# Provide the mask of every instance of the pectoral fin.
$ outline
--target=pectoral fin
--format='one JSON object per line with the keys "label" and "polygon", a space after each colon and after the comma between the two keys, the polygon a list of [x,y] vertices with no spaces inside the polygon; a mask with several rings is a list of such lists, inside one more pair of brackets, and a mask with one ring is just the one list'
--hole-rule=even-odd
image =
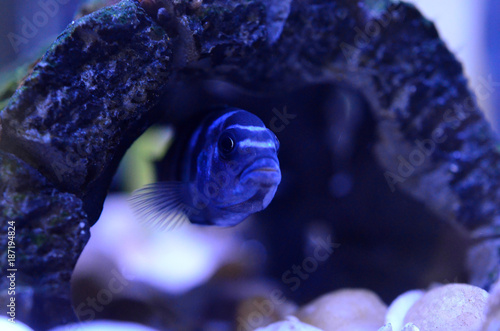
{"label": "pectoral fin", "polygon": [[157,230],[171,230],[189,221],[190,208],[186,201],[187,184],[179,182],[160,182],[149,184],[144,187],[133,192],[129,200],[133,210],[140,222]]}

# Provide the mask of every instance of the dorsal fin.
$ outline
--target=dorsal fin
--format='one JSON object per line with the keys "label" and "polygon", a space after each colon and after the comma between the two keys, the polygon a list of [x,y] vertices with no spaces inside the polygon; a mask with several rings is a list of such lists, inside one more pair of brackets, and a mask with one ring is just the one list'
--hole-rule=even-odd
{"label": "dorsal fin", "polygon": [[194,133],[204,120],[206,121],[210,121],[211,117],[216,117],[228,110],[233,109],[226,106],[214,106],[203,112],[199,112],[197,115],[193,116],[186,120],[175,124],[174,139],[164,158],[154,163],[158,181],[183,181],[182,174],[183,176],[184,165],[183,163],[186,159],[186,155],[189,151],[188,145]]}

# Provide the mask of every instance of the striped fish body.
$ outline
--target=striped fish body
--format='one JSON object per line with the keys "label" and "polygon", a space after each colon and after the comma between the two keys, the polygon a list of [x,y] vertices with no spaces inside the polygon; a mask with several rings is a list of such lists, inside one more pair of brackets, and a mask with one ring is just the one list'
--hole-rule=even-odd
{"label": "striped fish body", "polygon": [[256,116],[244,110],[233,108],[227,108],[222,111],[212,113],[203,120],[188,140],[176,142],[171,150],[175,155],[167,166],[172,168],[170,173],[174,174],[173,181],[151,184],[133,194],[132,201],[133,207],[144,221],[159,227],[170,227],[188,218],[193,223],[205,225],[230,226],[236,225],[253,213],[263,210],[272,201],[281,179],[281,174],[277,155],[280,144],[273,132],[266,128],[263,122]]}

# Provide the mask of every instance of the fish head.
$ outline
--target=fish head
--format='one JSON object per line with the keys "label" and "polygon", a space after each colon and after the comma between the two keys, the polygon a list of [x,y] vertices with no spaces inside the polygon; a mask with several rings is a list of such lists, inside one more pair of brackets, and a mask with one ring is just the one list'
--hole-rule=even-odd
{"label": "fish head", "polygon": [[273,199],[281,179],[281,172],[278,158],[279,142],[275,134],[265,126],[263,122],[255,115],[245,112],[243,119],[235,116],[225,123],[213,138],[211,157],[207,171],[208,176],[204,179],[203,190],[210,194],[211,204],[220,209],[236,213],[249,214],[265,209]]}

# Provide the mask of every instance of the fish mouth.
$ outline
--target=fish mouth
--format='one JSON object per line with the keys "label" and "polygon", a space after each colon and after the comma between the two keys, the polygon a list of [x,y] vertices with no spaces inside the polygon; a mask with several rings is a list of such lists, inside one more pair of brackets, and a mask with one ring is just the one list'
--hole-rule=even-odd
{"label": "fish mouth", "polygon": [[255,161],[242,172],[240,176],[240,182],[244,184],[251,182],[257,183],[266,186],[276,185],[280,183],[281,179],[281,174],[278,162],[272,158],[262,158]]}

